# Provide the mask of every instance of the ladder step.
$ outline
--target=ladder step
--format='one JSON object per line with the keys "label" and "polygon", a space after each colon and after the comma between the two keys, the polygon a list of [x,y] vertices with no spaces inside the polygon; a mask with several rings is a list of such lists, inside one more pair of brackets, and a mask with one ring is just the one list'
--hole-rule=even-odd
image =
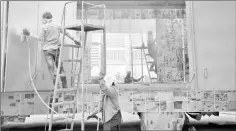
{"label": "ladder step", "polygon": [[63,47],[68,47],[81,48],[81,45],[76,45],[68,44],[64,44]]}
{"label": "ladder step", "polygon": [[157,71],[154,69],[150,69],[152,70],[148,70],[151,71]]}
{"label": "ladder step", "polygon": [[[85,32],[92,31],[103,30],[104,28],[104,26],[96,25],[88,24],[84,24],[84,30]],[[82,30],[81,24],[76,24],[74,25],[65,26],[67,27],[65,29],[77,31],[81,31],[81,28]]]}
{"label": "ladder step", "polygon": [[65,74],[58,74],[61,76],[67,76],[65,75],[72,76],[79,76],[81,74],[77,74],[67,73]]}
{"label": "ladder step", "polygon": [[57,106],[64,105],[75,104],[76,103],[75,99],[74,101],[66,101],[55,103],[54,104],[55,108]]}
{"label": "ladder step", "polygon": [[62,62],[81,62],[81,60],[75,59],[77,60],[69,59],[67,60],[62,60]]}
{"label": "ladder step", "polygon": [[147,49],[147,47],[145,46],[139,46],[135,47],[131,47],[134,49]]}
{"label": "ladder step", "polygon": [[[53,117],[53,121],[57,121],[62,120],[69,118],[73,118],[73,115],[68,116],[63,117],[61,116]],[[47,118],[50,119],[50,118],[51,117]],[[65,117],[66,117],[66,118],[65,119]]]}
{"label": "ladder step", "polygon": [[153,61],[148,61],[145,63],[153,63]]}
{"label": "ladder step", "polygon": [[133,49],[147,49],[147,47],[145,46],[135,46],[137,47],[133,47]]}
{"label": "ladder step", "polygon": [[153,79],[158,79],[156,78],[150,78]]}
{"label": "ladder step", "polygon": [[59,131],[73,131],[73,129],[62,129],[60,130],[56,130]]}
{"label": "ladder step", "polygon": [[72,87],[70,88],[65,88],[57,89],[57,92],[70,92],[77,91],[77,87]]}

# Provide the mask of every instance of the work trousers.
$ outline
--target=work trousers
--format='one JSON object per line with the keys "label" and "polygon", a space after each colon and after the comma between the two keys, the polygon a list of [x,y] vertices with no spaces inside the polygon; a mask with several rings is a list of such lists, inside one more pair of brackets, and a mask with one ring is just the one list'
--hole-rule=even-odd
{"label": "work trousers", "polygon": [[107,122],[103,124],[103,131],[120,131],[120,125],[122,120],[122,116],[120,111],[118,111],[118,113],[114,115],[111,119],[112,120],[110,120]]}
{"label": "work trousers", "polygon": [[[45,58],[48,68],[50,74],[53,81],[53,85],[55,86],[56,79],[56,75],[57,71],[59,58],[60,52],[60,50],[58,49],[54,49],[50,50],[44,50],[44,54]],[[61,76],[62,88],[67,88],[67,83],[66,76]],[[64,73],[64,69],[62,64],[61,63],[60,74]]]}

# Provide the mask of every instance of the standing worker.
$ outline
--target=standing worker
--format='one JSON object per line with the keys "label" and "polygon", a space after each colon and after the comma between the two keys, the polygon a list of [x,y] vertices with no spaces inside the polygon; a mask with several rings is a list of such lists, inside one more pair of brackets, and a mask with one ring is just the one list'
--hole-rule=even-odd
{"label": "standing worker", "polygon": [[102,100],[100,105],[99,110],[95,110],[87,119],[93,118],[97,118],[96,114],[100,112],[102,112],[103,130],[106,131],[119,131],[120,129],[120,125],[122,121],[122,117],[118,100],[119,93],[117,85],[116,77],[113,75],[109,74],[99,81],[100,89],[104,94],[101,100]]}
{"label": "standing worker", "polygon": [[[49,12],[45,12],[42,16],[42,20],[41,20],[43,25],[41,29],[41,31],[39,37],[38,36],[39,43],[43,45],[43,50],[45,58],[48,68],[50,74],[52,79],[53,79],[53,84],[55,85],[56,80],[56,76],[58,65],[59,58],[60,52],[60,33],[63,33],[64,28],[63,30],[60,26],[52,24],[52,19],[53,17],[51,13]],[[66,76],[63,76],[62,74],[61,78],[62,84],[62,88],[67,88],[67,83]],[[80,45],[81,43],[75,40],[69,33],[65,32],[65,35],[69,38],[75,42],[75,44]],[[61,66],[60,73],[64,73],[64,69],[62,64]]]}
{"label": "standing worker", "polygon": [[139,77],[141,78],[136,79],[131,76],[131,71],[127,71],[126,77],[124,79],[125,83],[127,83],[138,82],[144,78],[144,76]]}
{"label": "standing worker", "polygon": [[[156,74],[157,72],[157,55],[158,57],[157,49],[157,45],[155,43],[155,39],[153,39],[153,33],[150,31],[148,31],[148,38],[147,42],[148,50],[150,57],[152,57],[153,61],[154,60],[151,65],[150,68],[150,70],[155,70]],[[152,68],[156,67],[155,68],[155,69]]]}

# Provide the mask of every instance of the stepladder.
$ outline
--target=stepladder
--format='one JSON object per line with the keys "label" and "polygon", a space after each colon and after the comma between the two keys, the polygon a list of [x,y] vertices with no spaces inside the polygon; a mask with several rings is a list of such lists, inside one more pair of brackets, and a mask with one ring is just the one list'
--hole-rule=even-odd
{"label": "stepladder", "polygon": [[[158,82],[158,73],[157,62],[156,60],[152,58],[152,56],[149,52],[148,42],[147,45],[144,44],[143,35],[144,34],[141,33],[133,35],[137,37],[136,39],[140,39],[138,40],[141,45],[137,46],[132,46],[132,51],[133,49],[140,50],[141,55],[141,59],[142,73],[143,75],[143,66],[146,66],[148,76],[151,83],[156,82]],[[131,34],[131,46],[132,44],[132,39],[133,39]],[[144,58],[145,64],[143,61]]]}
{"label": "stepladder", "polygon": [[[76,52],[80,54],[78,56],[81,58],[62,60],[61,57],[62,54],[60,52],[59,63],[67,62],[78,63],[79,63],[79,66],[72,66],[75,68],[77,67],[78,69],[73,69],[72,73],[68,74],[66,73],[67,76],[76,77],[78,78],[71,81],[72,82],[69,87],[65,89],[61,88],[58,89],[59,77],[65,74],[60,74],[60,70],[59,64],[57,70],[57,76],[51,105],[52,109],[56,108],[60,106],[71,106],[73,107],[68,109],[70,109],[70,111],[66,111],[67,115],[64,114],[64,112],[62,117],[55,118],[53,117],[55,113],[56,112],[50,111],[49,131],[52,131],[52,128],[53,122],[59,120],[64,119],[68,120],[68,123],[70,123],[70,128],[66,127],[66,129],[62,129],[61,131],[72,131],[74,127],[75,119],[75,114],[78,113],[82,113],[81,128],[85,125],[83,123],[84,119],[83,115],[84,113],[83,104],[85,96],[83,92],[86,91],[87,94],[87,90],[83,88],[83,83],[89,83],[89,80],[84,79],[89,74],[85,75],[91,69],[88,67],[89,63],[88,61],[89,57],[89,43],[86,43],[87,36],[88,32],[93,31],[102,30],[103,32],[103,42],[101,54],[104,54],[105,46],[105,30],[104,26],[100,26],[89,24],[80,25],[82,24],[76,24],[74,25],[65,27],[65,29],[69,30],[78,31],[85,30],[81,32],[82,38],[81,46],[75,45],[69,45],[65,44],[60,47],[61,49],[70,47],[80,49]],[[79,112],[79,110],[77,106],[78,101],[77,97],[82,94],[82,112]],[[61,95],[65,97],[63,98],[61,102],[59,98],[57,97]],[[102,62],[105,62],[105,60],[103,56]],[[78,93],[81,88],[81,94]],[[104,66],[100,67],[104,68]],[[104,63],[102,64],[105,65]],[[82,72],[87,72],[85,73]]]}
{"label": "stepladder", "polygon": [[[85,10],[89,10],[95,8],[95,7],[99,8],[103,8],[105,13],[106,6],[104,4],[98,5],[93,4],[82,1],[79,2],[82,4],[81,16],[81,20],[72,25],[65,26],[65,12],[66,4],[74,2],[74,1],[70,2],[67,2],[64,7],[63,18],[63,41],[60,47],[60,52],[58,66],[56,76],[56,80],[51,105],[50,118],[48,130],[52,131],[53,122],[57,120],[64,119],[68,120],[68,123],[70,123],[70,127],[66,127],[65,129],[61,129],[60,131],[73,131],[74,126],[75,122],[75,114],[80,112],[82,116],[81,123],[81,130],[85,130],[84,121],[84,117],[85,109],[84,111],[85,103],[85,98],[87,91],[87,87],[85,90],[84,85],[85,83],[89,83],[90,79],[89,77],[90,75],[90,48],[91,48],[89,43],[90,42],[86,43],[87,36],[87,32],[103,30],[103,41],[100,48],[101,50],[101,64],[100,69],[101,67],[101,72],[104,72],[106,68],[106,59],[105,61],[106,55],[106,46],[105,23],[105,14],[104,17],[104,26],[89,24],[85,22],[84,15]],[[72,77],[71,82],[68,88],[58,88],[59,81],[59,77],[65,75],[60,73],[60,68],[63,62],[71,62],[74,68],[79,68],[77,69],[72,69],[72,73],[66,74]],[[65,31],[67,30],[75,31],[81,33],[80,45],[70,45],[64,44],[65,36]],[[62,48],[77,48],[77,57],[75,60],[74,58],[70,59],[62,60]],[[67,115],[62,115],[64,116],[57,118],[52,117],[56,114],[59,115],[54,109],[61,106],[68,106],[69,104],[69,110],[66,111]],[[78,105],[79,93],[80,88],[81,90],[81,113]],[[84,9],[84,4],[90,5],[90,8]],[[58,99],[59,96],[64,96],[63,100]],[[84,93],[86,89],[86,94]],[[76,64],[79,63],[79,66]],[[74,63],[76,63],[74,67]]]}
{"label": "stepladder", "polygon": [[[49,111],[50,115],[49,120],[49,124],[48,131],[52,131],[52,126],[54,122],[62,120],[66,120],[67,121],[66,126],[66,128],[61,130],[73,130],[75,118],[75,114],[77,113],[77,96],[79,92],[80,79],[81,75],[82,66],[82,62],[81,58],[75,57],[77,58],[65,59],[61,60],[63,53],[62,55],[62,50],[65,48],[72,48],[72,51],[75,47],[77,49],[78,53],[82,50],[81,45],[65,44],[63,42],[60,47],[60,55],[58,59],[59,59],[56,77],[56,81],[54,87],[52,98],[50,98],[50,102],[51,110]],[[67,77],[65,76],[70,76],[72,80],[70,81],[74,83],[67,83],[67,88],[62,88],[59,81],[60,77],[64,77],[62,76]],[[70,73],[61,73],[61,68],[60,68],[63,64],[64,63],[68,63],[68,62],[72,64],[74,68],[72,68]],[[58,113],[60,109],[65,109],[66,106],[66,110],[63,110]],[[57,115],[58,116],[54,117],[56,113]],[[68,122],[70,126],[68,128]]]}

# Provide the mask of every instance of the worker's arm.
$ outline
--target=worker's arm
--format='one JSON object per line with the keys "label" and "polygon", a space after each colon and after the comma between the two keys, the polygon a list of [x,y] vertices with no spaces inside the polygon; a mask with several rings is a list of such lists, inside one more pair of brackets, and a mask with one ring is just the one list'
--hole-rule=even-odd
{"label": "worker's arm", "polygon": [[111,87],[109,88],[105,85],[105,81],[103,79],[99,81],[100,88],[102,92],[106,95],[110,97],[115,97],[117,94],[115,89]]}
{"label": "worker's arm", "polygon": [[137,82],[141,80],[144,76],[142,76],[138,79],[136,79],[132,77],[132,80],[135,82]]}
{"label": "worker's arm", "polygon": [[[74,37],[72,37],[65,29],[65,35],[73,41],[74,41],[76,45],[81,45],[81,43],[80,42],[75,40]],[[60,32],[63,33],[63,28],[59,27]]]}

